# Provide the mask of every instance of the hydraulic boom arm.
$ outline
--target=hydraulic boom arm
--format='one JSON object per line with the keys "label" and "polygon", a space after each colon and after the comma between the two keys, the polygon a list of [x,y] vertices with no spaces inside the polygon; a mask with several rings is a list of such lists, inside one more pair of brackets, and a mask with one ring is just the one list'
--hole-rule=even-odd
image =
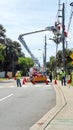
{"label": "hydraulic boom arm", "polygon": [[23,45],[26,49],[30,55],[34,62],[34,65],[37,65],[35,64],[39,65],[39,60],[38,62],[37,58],[34,57],[34,56],[28,47],[22,36],[23,35],[19,35],[19,38],[18,38]]}
{"label": "hydraulic boom arm", "polygon": [[32,34],[46,31],[50,31],[54,32],[55,29],[57,29],[53,26],[49,26],[51,27],[46,27],[45,29],[31,32],[22,34],[21,35],[20,34],[18,38],[20,42],[21,42],[28,52],[33,60],[35,65],[37,64],[39,66],[40,65],[38,59],[36,58],[35,57],[30,50],[25,41],[23,38],[23,36],[24,36]]}

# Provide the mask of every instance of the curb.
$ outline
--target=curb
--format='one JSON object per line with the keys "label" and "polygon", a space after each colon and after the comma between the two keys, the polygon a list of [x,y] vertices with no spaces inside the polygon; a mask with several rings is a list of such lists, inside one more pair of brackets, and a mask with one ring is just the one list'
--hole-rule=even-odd
{"label": "curb", "polygon": [[63,92],[59,86],[57,85],[52,86],[55,88],[56,94],[56,103],[55,107],[54,107],[46,114],[37,122],[31,127],[30,128],[29,130],[46,130],[47,127],[51,122],[57,115],[65,106],[67,103],[66,99]]}

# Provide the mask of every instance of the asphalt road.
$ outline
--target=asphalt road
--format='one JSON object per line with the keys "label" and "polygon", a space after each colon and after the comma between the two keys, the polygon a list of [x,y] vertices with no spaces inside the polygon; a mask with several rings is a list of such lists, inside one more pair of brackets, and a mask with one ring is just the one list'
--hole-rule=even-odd
{"label": "asphalt road", "polygon": [[0,83],[0,130],[27,130],[43,116],[55,105],[56,96],[55,98],[55,92],[52,85],[46,86],[48,85],[42,84],[30,85],[30,83],[27,87],[27,85],[23,85],[23,87],[16,87],[16,84],[11,82],[3,82],[5,83]]}

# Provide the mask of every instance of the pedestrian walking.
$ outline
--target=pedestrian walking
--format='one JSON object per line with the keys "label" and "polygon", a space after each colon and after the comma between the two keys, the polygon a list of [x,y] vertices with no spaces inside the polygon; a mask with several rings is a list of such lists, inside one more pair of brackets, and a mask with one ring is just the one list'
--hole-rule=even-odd
{"label": "pedestrian walking", "polygon": [[21,77],[20,71],[17,71],[15,75],[16,79],[17,87],[22,87],[20,79]]}

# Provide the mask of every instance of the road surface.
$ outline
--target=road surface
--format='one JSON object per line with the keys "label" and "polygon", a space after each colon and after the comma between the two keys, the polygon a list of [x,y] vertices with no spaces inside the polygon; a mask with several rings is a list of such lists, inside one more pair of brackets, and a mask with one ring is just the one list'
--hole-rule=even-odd
{"label": "road surface", "polygon": [[52,85],[48,85],[48,86],[45,84],[39,84],[33,85],[29,83],[28,85],[26,84],[22,86],[24,87],[16,87],[16,83],[11,81],[5,81],[7,82],[0,83],[0,130],[27,130],[35,123],[47,113],[55,104],[56,96],[55,97],[55,92]]}

